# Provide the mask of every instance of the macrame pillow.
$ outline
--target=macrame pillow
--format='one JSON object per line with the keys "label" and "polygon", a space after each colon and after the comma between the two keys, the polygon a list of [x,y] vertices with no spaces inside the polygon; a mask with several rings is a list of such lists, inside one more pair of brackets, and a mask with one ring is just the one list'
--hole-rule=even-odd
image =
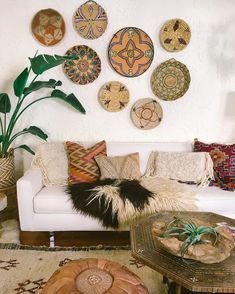
{"label": "macrame pillow", "polygon": [[39,145],[37,149],[32,163],[30,168],[38,168],[41,170],[43,177],[43,183],[45,186],[60,185],[68,185],[68,161],[66,152],[65,147],[63,143],[45,143]]}
{"label": "macrame pillow", "polygon": [[146,171],[145,176],[156,177],[160,177],[172,179],[177,180],[183,182],[192,182],[197,184],[203,186],[209,185],[211,179],[213,179],[213,163],[209,154],[210,153],[204,152],[197,153],[191,152],[163,152],[153,151],[150,155],[148,162]]}
{"label": "macrame pillow", "polygon": [[205,152],[209,152],[211,157],[213,161],[215,182],[214,180],[211,185],[220,186],[224,190],[235,191],[235,144],[228,145],[215,143],[208,144],[198,141],[196,138],[194,141],[194,151],[199,152],[203,151]]}
{"label": "macrame pillow", "polygon": [[100,155],[106,155],[106,142],[102,141],[87,149],[77,143],[68,141],[66,142],[67,152],[69,164],[69,184],[72,184],[82,182],[92,182],[97,180],[100,176],[99,169],[94,158],[95,156]]}
{"label": "macrame pillow", "polygon": [[95,159],[99,167],[101,174],[100,180],[105,179],[107,179],[105,178],[114,179],[139,179],[141,175],[140,169],[139,158],[139,153],[134,153],[124,156],[104,157],[106,156],[96,156]]}

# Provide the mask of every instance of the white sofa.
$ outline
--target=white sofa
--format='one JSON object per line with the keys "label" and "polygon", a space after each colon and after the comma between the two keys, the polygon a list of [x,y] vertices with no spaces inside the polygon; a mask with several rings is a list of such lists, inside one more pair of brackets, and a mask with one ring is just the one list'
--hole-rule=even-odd
{"label": "white sofa", "polygon": [[[71,201],[68,196],[64,191],[64,187],[60,186],[53,186],[47,187],[43,186],[42,175],[40,169],[29,169],[22,178],[17,181],[17,195],[21,231],[98,231],[105,230],[97,220],[83,215],[73,210]],[[235,193],[224,191],[216,187],[197,188],[195,185],[188,185],[189,189],[197,190],[197,205],[199,211],[208,211],[217,213],[235,219]],[[124,155],[133,152],[139,152],[140,156],[140,164],[142,173],[144,173],[149,155],[152,150],[167,151],[192,151],[192,143],[134,143],[112,142],[114,143],[107,143],[107,152],[109,156]]]}

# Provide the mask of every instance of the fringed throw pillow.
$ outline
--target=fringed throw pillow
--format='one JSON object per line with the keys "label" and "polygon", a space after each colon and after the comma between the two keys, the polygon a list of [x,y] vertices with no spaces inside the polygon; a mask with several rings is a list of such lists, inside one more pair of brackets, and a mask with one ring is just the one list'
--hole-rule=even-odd
{"label": "fringed throw pillow", "polygon": [[209,185],[211,179],[213,179],[213,163],[209,154],[210,153],[204,152],[197,153],[191,152],[163,152],[153,151],[150,155],[148,162],[146,171],[145,176],[156,177],[160,177],[172,179],[177,180],[183,182],[192,182],[201,186],[205,186]]}
{"label": "fringed throw pillow", "polygon": [[43,176],[43,183],[45,186],[60,185],[68,185],[68,161],[64,143],[45,143],[41,144],[37,147],[36,153],[32,162],[31,168],[40,168]]}
{"label": "fringed throw pillow", "polygon": [[101,175],[100,179],[108,179],[106,178],[113,179],[139,179],[141,175],[140,169],[139,158],[139,153],[134,153],[124,156],[116,156],[110,157],[100,156],[96,156],[95,159],[99,167]]}
{"label": "fringed throw pillow", "polygon": [[215,182],[214,180],[212,183],[215,186],[220,186],[224,190],[235,191],[235,144],[228,145],[215,143],[208,144],[198,141],[196,138],[194,141],[194,151],[199,152],[203,151],[205,152],[209,152],[211,157],[213,161]]}
{"label": "fringed throw pillow", "polygon": [[67,152],[69,164],[69,184],[72,184],[82,182],[92,182],[97,180],[100,176],[99,169],[95,160],[94,161],[94,157],[98,155],[106,155],[106,142],[102,141],[87,149],[77,143],[68,141],[66,142]]}

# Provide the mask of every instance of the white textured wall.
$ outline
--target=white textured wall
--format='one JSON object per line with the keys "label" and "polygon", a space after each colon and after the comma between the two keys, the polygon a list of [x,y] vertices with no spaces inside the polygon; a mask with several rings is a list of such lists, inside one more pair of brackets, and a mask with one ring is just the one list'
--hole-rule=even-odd
{"label": "white textured wall", "polygon": [[[79,0],[0,0],[0,92],[7,92],[12,94],[12,81],[27,64],[27,56],[33,56],[38,48],[40,53],[64,54],[67,49],[75,45],[85,44],[96,50],[102,61],[102,71],[98,79],[91,84],[82,86],[76,85],[68,80],[63,73],[61,67],[56,68],[44,74],[44,78],[53,78],[60,79],[63,83],[62,90],[69,92],[74,92],[83,104],[87,111],[85,116],[58,102],[50,101],[36,105],[26,113],[19,123],[19,129],[30,125],[37,125],[47,132],[51,141],[64,140],[94,141],[102,139],[109,141],[190,141],[195,137],[207,141],[232,142],[235,138],[235,7],[235,0],[229,0],[102,0],[98,1],[105,9],[108,15],[109,21],[105,34],[97,40],[87,40],[80,37],[73,27],[72,18],[74,11],[85,1]],[[150,87],[150,77],[154,68],[162,62],[173,57],[186,64],[190,71],[192,80],[189,90],[183,98],[172,102],[162,101],[156,98],[161,103],[164,113],[164,117],[160,126],[154,129],[145,131],[137,129],[131,122],[129,114],[132,105],[137,99],[147,97],[154,97]],[[115,72],[110,66],[107,59],[107,47],[111,38],[116,31],[125,26],[136,26],[147,32],[154,42],[155,50],[155,55],[151,66],[144,74],[136,78],[125,78]],[[39,9],[53,8],[59,11],[65,19],[67,32],[63,40],[56,46],[49,48],[42,46],[34,40],[31,34],[30,25],[33,16]],[[191,42],[186,49],[178,53],[169,53],[162,48],[159,42],[159,30],[166,21],[172,18],[182,18],[190,25],[192,32]],[[110,80],[119,80],[128,86],[131,95],[129,105],[123,111],[116,113],[110,113],[104,110],[98,103],[97,94],[102,84]],[[39,144],[39,140],[25,136],[24,143]]]}

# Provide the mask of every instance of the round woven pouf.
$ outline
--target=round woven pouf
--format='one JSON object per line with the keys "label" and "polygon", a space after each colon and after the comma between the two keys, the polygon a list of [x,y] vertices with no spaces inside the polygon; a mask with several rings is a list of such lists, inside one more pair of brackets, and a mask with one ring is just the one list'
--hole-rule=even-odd
{"label": "round woven pouf", "polygon": [[149,294],[148,290],[138,276],[133,273],[125,266],[109,260],[92,258],[85,259],[81,259],[70,262],[59,269],[54,273],[48,281],[40,294],[89,294],[94,293],[98,294],[107,293],[117,293],[140,294]]}

